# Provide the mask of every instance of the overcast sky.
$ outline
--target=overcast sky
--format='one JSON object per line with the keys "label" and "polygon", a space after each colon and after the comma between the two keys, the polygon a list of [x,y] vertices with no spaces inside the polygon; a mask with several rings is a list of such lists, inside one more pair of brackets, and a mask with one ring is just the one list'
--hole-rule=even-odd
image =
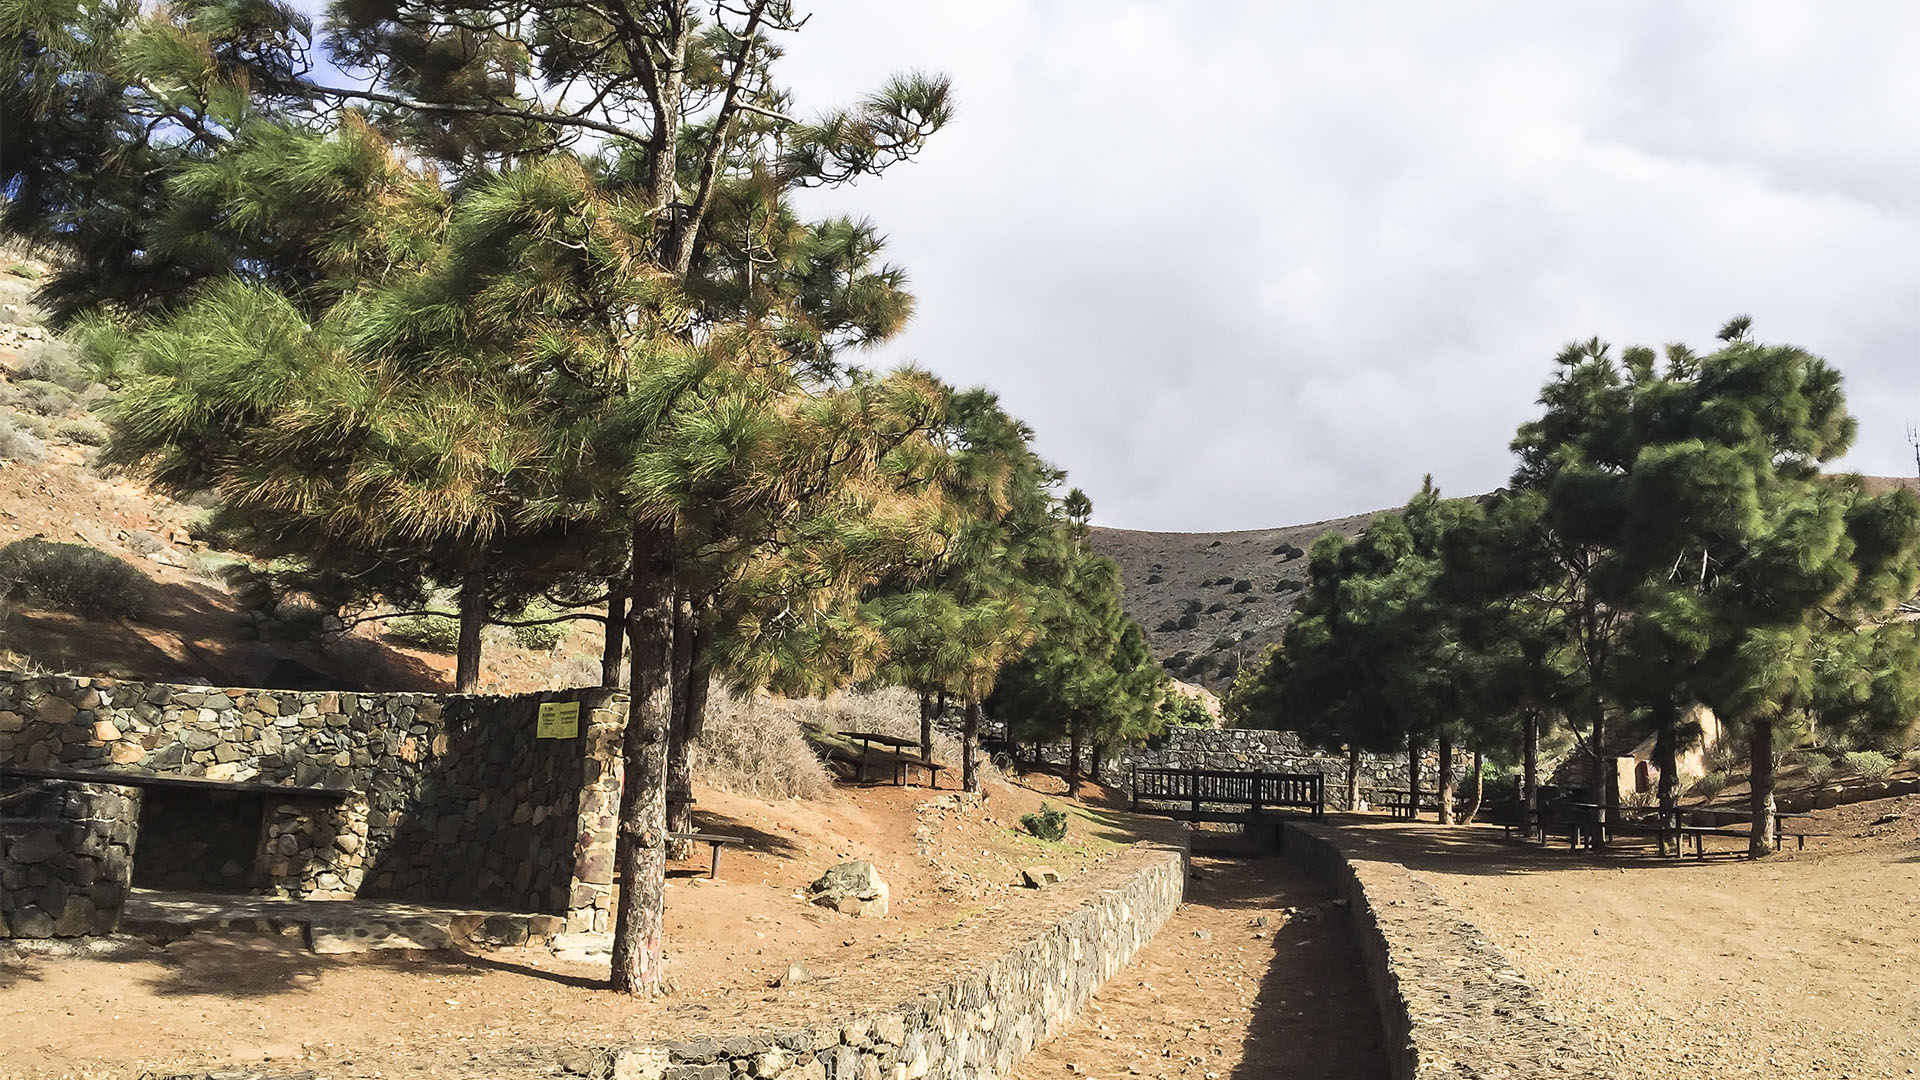
{"label": "overcast sky", "polygon": [[1041,450],[1094,498],[1097,524],[1172,531],[1255,528],[1323,519],[1402,503],[1429,470],[1446,492],[1470,494],[1500,485],[1512,467],[1507,445],[1566,341],[1597,335],[1618,345],[1680,341],[1705,349],[1728,316],[1751,313],[1760,339],[1801,344],[1840,367],[1862,429],[1849,465],[1871,473],[1912,474],[1905,425],[1920,418],[1911,372],[1920,326],[1920,5],[1712,3],[1055,3],[820,0],[782,68],[802,111],[849,99],[902,67],[940,70],[955,79],[959,115],[918,161],[810,205],[874,218],[920,298],[915,324],[869,363],[918,362],[957,384],[986,384],[1037,431]]}

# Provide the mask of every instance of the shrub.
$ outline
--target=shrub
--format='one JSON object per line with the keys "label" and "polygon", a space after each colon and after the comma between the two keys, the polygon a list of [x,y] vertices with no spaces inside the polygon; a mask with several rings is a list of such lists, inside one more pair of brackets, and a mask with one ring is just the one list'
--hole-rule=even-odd
{"label": "shrub", "polygon": [[1253,637],[1255,632],[1254,630],[1249,628],[1241,630],[1238,636],[1238,640],[1245,641]]}
{"label": "shrub", "polygon": [[56,383],[44,380],[30,379],[16,384],[21,405],[28,410],[43,416],[57,416],[67,413],[75,403],[75,396],[72,391]]}
{"label": "shrub", "polygon": [[1161,573],[1153,572],[1147,576],[1145,583],[1151,585],[1162,583],[1165,579]]}
{"label": "shrub", "polygon": [[1215,614],[1227,610],[1228,606],[1224,601],[1217,601],[1203,609],[1205,614]]}
{"label": "shrub", "polygon": [[1200,676],[1212,665],[1213,657],[1205,655],[1200,655],[1192,658],[1184,667],[1181,674],[1191,677]]}
{"label": "shrub", "polygon": [[1836,764],[1826,755],[1804,755],[1804,774],[1808,781],[1816,785],[1823,785],[1836,771]]}
{"label": "shrub", "polygon": [[73,419],[61,422],[55,429],[56,436],[69,442],[90,446],[102,446],[108,441],[109,433],[105,426],[96,421],[88,419]]}
{"label": "shrub", "polygon": [[[767,698],[737,698],[717,692],[708,707],[703,735],[689,763],[698,782],[713,788],[761,799],[813,799],[826,797],[832,790],[832,777],[805,735],[803,717],[811,706],[826,706],[822,703],[783,702]],[[864,716],[853,722],[858,730],[885,730],[889,725]],[[907,708],[904,697],[888,711],[905,717]],[[912,724],[917,735],[917,716]]]}
{"label": "shrub", "polygon": [[1249,593],[1253,587],[1253,583],[1249,580],[1245,579],[1241,579],[1233,582],[1231,591],[1235,593]]}
{"label": "shrub", "polygon": [[1213,651],[1219,651],[1230,648],[1236,643],[1235,637],[1229,634],[1225,634],[1218,637],[1213,640],[1211,647]]}
{"label": "shrub", "polygon": [[1250,604],[1260,602],[1261,598],[1256,594],[1249,593],[1241,598],[1241,605]]}
{"label": "shrub", "polygon": [[1064,811],[1043,801],[1040,810],[1021,815],[1020,822],[1022,828],[1035,837],[1044,841],[1055,842],[1063,840],[1067,836],[1068,818]]}
{"label": "shrub", "polygon": [[1865,780],[1878,780],[1884,778],[1894,765],[1892,759],[1880,751],[1867,750],[1850,752],[1843,756],[1848,769]]}
{"label": "shrub", "polygon": [[37,462],[45,457],[45,448],[40,439],[6,419],[0,417],[0,459],[23,462]]}
{"label": "shrub", "polygon": [[1181,609],[1184,614],[1196,614],[1200,612],[1204,606],[1202,602],[1196,598],[1187,598],[1181,602]]}
{"label": "shrub", "polygon": [[1228,616],[1228,622],[1240,622],[1245,616],[1245,611],[1241,610],[1235,610]]}
{"label": "shrub", "polygon": [[1156,632],[1163,633],[1173,632],[1179,629],[1179,622],[1175,619],[1170,618],[1161,621],[1156,627]]}
{"label": "shrub", "polygon": [[[554,622],[530,626],[510,627],[512,639],[523,648],[538,651],[552,651],[558,648],[569,634],[569,624],[564,622]],[[513,617],[517,620],[538,620],[552,618],[560,613],[544,605],[535,603],[529,605]]]}
{"label": "shrub", "polygon": [[153,582],[136,567],[112,555],[87,546],[27,539],[0,547],[0,580],[6,595],[21,598],[33,604],[90,618],[141,618],[151,609],[155,591]]}
{"label": "shrub", "polygon": [[1304,583],[1296,579],[1283,579],[1275,585],[1273,592],[1283,594],[1301,591],[1305,587]]}
{"label": "shrub", "polygon": [[1221,656],[1217,672],[1218,677],[1225,679],[1230,679],[1238,673],[1240,666],[1240,661],[1238,657],[1231,654]]}
{"label": "shrub", "polygon": [[1179,629],[1192,629],[1197,627],[1199,619],[1196,613],[1190,612],[1181,616],[1176,624]]}
{"label": "shrub", "polygon": [[1194,654],[1189,650],[1182,650],[1162,661],[1162,666],[1170,670],[1177,670],[1185,668],[1194,659]]}
{"label": "shrub", "polygon": [[1710,799],[1717,795],[1729,785],[1731,777],[1726,771],[1713,771],[1705,774],[1695,780],[1691,787],[1692,793]]}
{"label": "shrub", "polygon": [[81,364],[74,360],[65,346],[52,343],[41,343],[19,369],[24,379],[49,382],[68,390],[78,392],[86,389],[94,380]]}
{"label": "shrub", "polygon": [[386,628],[387,635],[402,642],[437,653],[452,653],[457,650],[459,635],[458,620],[449,616],[434,614],[416,614],[388,620]]}

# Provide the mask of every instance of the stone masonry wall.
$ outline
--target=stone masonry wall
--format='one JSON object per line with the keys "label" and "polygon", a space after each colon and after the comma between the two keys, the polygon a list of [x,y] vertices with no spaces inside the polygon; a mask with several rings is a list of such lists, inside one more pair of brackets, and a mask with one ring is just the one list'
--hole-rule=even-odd
{"label": "stone masonry wall", "polygon": [[[603,929],[609,905],[614,815],[619,791],[618,732],[625,719],[625,695],[594,689],[506,697],[275,691],[0,674],[0,764],[180,776],[299,789],[345,789],[353,794],[329,802],[304,794],[268,800],[259,857],[270,889],[280,895],[314,897],[365,895],[567,915],[571,929]],[[541,701],[581,700],[580,735],[568,740],[534,739],[534,714]]]}
{"label": "stone masonry wall", "polygon": [[[1132,767],[1323,773],[1329,809],[1350,810],[1346,803],[1347,758],[1341,754],[1330,754],[1306,746],[1294,732],[1260,729],[1175,726],[1152,744],[1122,749],[1114,755],[1115,781],[1123,786]],[[1374,789],[1407,787],[1407,755],[1379,755],[1363,753],[1359,759],[1360,790],[1363,798]],[[1423,789],[1432,790],[1438,766],[1438,754],[1429,748],[1422,763]],[[1456,776],[1464,781],[1471,767],[1468,762],[1456,761]]]}
{"label": "stone masonry wall", "polygon": [[1290,861],[1327,877],[1347,901],[1368,980],[1380,1012],[1393,1080],[1459,1080],[1463,1078],[1618,1080],[1618,1071],[1595,1049],[1585,1034],[1550,1011],[1522,972],[1426,882],[1399,865],[1353,857],[1339,846],[1337,828],[1289,821],[1282,832],[1283,852]]}
{"label": "stone masonry wall", "polygon": [[142,792],[133,787],[34,780],[0,787],[7,801],[0,808],[0,938],[48,938],[110,933],[117,929],[130,886],[131,864]]}
{"label": "stone masonry wall", "polygon": [[989,1080],[1010,1075],[1026,1054],[1076,1014],[1090,995],[1132,958],[1173,913],[1183,899],[1188,860],[1184,848],[1144,847],[1117,878],[1085,903],[1033,933],[1011,932],[1014,944],[975,969],[958,973],[913,999],[807,1029],[726,1034],[673,1043],[614,1049],[607,1054],[602,1074],[618,1080]]}

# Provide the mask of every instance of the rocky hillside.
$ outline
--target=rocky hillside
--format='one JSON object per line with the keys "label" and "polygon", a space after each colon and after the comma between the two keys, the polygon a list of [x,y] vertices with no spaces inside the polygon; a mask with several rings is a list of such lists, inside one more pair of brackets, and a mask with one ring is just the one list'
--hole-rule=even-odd
{"label": "rocky hillside", "polygon": [[1148,532],[1094,527],[1091,540],[1095,550],[1120,564],[1127,610],[1146,628],[1153,651],[1173,675],[1223,694],[1241,664],[1255,661],[1282,635],[1306,584],[1306,551],[1320,535],[1333,531],[1352,538],[1375,516],[1367,514],[1271,529],[1213,533]]}

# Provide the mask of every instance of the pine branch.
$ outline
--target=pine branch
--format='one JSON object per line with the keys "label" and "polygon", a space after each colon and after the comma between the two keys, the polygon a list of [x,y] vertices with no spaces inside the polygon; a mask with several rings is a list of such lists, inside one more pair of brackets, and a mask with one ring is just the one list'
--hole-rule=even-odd
{"label": "pine branch", "polygon": [[309,82],[305,88],[321,96],[365,100],[423,112],[497,117],[523,120],[554,125],[584,128],[639,142],[646,142],[651,133],[642,133],[584,115],[556,113],[491,104],[432,102],[377,91],[330,87]]}

